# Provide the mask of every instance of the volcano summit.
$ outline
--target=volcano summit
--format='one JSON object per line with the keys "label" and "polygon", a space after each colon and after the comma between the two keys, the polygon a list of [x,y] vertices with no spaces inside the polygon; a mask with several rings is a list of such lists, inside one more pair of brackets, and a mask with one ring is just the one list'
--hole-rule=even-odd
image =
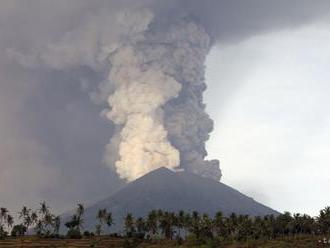
{"label": "volcano summit", "polygon": [[172,211],[176,212],[183,210],[188,212],[197,211],[200,213],[206,213],[212,216],[219,211],[228,216],[232,213],[251,215],[251,216],[278,215],[278,212],[257,202],[253,199],[226,185],[208,178],[202,177],[192,173],[184,171],[180,172],[174,172],[165,168],[160,168],[130,183],[104,200],[92,205],[86,209],[84,219],[84,228],[93,230],[95,226],[97,211],[104,208],[108,209],[112,214],[114,219],[115,225],[111,227],[110,231],[117,231],[122,230],[122,223],[124,216],[128,213],[132,213],[134,217],[144,217],[152,210],[161,209],[165,211]]}

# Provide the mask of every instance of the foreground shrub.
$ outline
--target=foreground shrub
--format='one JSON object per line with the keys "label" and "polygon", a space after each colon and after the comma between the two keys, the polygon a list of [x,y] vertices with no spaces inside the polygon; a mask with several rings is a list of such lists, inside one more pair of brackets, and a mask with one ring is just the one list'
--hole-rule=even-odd
{"label": "foreground shrub", "polygon": [[67,238],[72,239],[81,239],[82,237],[81,232],[79,230],[75,229],[70,229],[67,233]]}
{"label": "foreground shrub", "polygon": [[13,237],[17,237],[24,236],[27,231],[27,227],[21,224],[20,225],[16,225],[12,228],[11,235]]}

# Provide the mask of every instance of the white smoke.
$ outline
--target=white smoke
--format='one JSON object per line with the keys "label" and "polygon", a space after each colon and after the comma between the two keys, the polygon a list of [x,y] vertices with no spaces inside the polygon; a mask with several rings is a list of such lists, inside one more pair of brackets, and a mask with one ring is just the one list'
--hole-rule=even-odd
{"label": "white smoke", "polygon": [[203,103],[203,92],[206,88],[204,81],[204,62],[211,46],[210,37],[202,26],[188,18],[179,18],[170,24],[155,20],[154,14],[149,10],[145,10],[123,11],[110,16],[103,12],[96,17],[91,17],[81,26],[67,33],[57,42],[48,45],[31,54],[23,55],[15,50],[9,53],[26,66],[36,66],[45,65],[58,70],[72,67],[87,66],[105,77],[94,92],[90,93],[92,100],[97,103],[107,103],[107,108],[101,114],[116,125],[116,131],[109,144],[106,146],[104,160],[107,165],[115,168],[120,177],[129,181],[133,180],[151,171],[161,167],[165,167],[173,169],[181,167],[188,171],[220,181],[221,174],[218,161],[205,161],[206,154],[205,145],[213,128],[213,123],[205,112],[205,107]]}
{"label": "white smoke", "polygon": [[169,99],[177,97],[181,88],[180,84],[157,68],[150,66],[145,66],[143,58],[138,56],[132,47],[123,47],[110,57],[110,61],[112,66],[109,77],[109,82],[113,82],[115,86],[115,90],[113,94],[109,96],[108,101],[111,110],[105,115],[116,124],[124,127],[120,130],[119,153],[119,160],[115,162],[115,167],[120,177],[129,180],[133,180],[155,169],[162,167],[174,168],[179,165],[179,152],[167,141],[167,133],[164,128],[163,121],[163,112],[161,108]]}

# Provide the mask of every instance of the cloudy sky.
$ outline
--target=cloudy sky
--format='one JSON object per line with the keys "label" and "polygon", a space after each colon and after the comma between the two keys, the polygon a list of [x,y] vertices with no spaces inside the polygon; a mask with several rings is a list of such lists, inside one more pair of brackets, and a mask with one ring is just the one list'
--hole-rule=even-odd
{"label": "cloudy sky", "polygon": [[[314,215],[322,208],[330,203],[328,190],[330,186],[330,127],[329,107],[330,73],[330,27],[329,22],[330,4],[329,0],[278,0],[274,1],[254,0],[170,0],[166,1],[146,0],[56,0],[2,0],[0,4],[0,205],[16,210],[23,204],[34,206],[44,199],[59,212],[69,209],[77,202],[91,203],[103,198],[124,185],[113,170],[106,167],[103,162],[104,148],[114,132],[113,124],[100,117],[100,112],[106,107],[92,102],[89,94],[96,90],[104,77],[95,64],[102,46],[122,37],[122,27],[112,19],[119,11],[143,8],[151,9],[158,23],[165,26],[186,16],[192,17],[210,33],[215,45],[207,58],[206,82],[208,86],[205,96],[208,112],[215,121],[215,128],[208,143],[209,158],[220,158],[223,175],[222,181],[236,188],[275,209],[304,212]],[[34,54],[42,53],[43,49],[47,51],[42,58],[46,63],[36,66]]]}
{"label": "cloudy sky", "polygon": [[209,88],[206,93],[207,110],[215,121],[215,129],[208,144],[209,157],[220,157],[224,182],[236,187],[260,201],[282,211],[286,210],[316,215],[319,209],[330,203],[329,191],[330,185],[330,100],[329,96],[330,90],[330,30],[328,25],[319,23],[292,30],[280,31],[254,37],[234,45],[220,46],[212,51],[207,61],[207,80]]}

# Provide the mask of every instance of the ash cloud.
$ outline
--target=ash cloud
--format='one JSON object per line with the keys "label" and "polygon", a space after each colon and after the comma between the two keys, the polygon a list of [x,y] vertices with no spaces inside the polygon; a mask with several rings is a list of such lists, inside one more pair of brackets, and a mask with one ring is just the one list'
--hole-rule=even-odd
{"label": "ash cloud", "polygon": [[[328,20],[330,2],[325,0],[309,1],[213,0],[199,1],[195,0],[161,1],[149,0],[97,1],[77,0],[68,1],[32,0],[28,2],[14,0],[0,2],[0,55],[0,64],[4,65],[0,71],[0,95],[3,100],[0,115],[7,123],[0,126],[0,133],[15,133],[19,141],[10,145],[2,139],[1,145],[22,157],[34,157],[40,169],[1,157],[1,175],[10,168],[24,168],[24,174],[31,175],[35,169],[47,177],[50,172],[55,179],[47,193],[64,191],[56,182],[71,186],[66,199],[78,192],[79,198],[85,200],[89,195],[102,196],[102,188],[117,188],[121,183],[112,171],[101,167],[102,155],[105,163],[114,168],[123,179],[132,180],[160,166],[175,168],[179,166],[198,174],[219,180],[221,176],[218,161],[205,161],[206,154],[205,144],[214,125],[205,111],[203,96],[206,86],[204,80],[204,63],[209,50],[218,43],[238,42],[260,33],[298,27],[311,22]],[[17,178],[17,173],[6,174],[7,182],[1,180],[0,186],[10,188],[10,177]],[[23,152],[26,143],[37,144],[29,155]],[[136,157],[140,159],[138,169],[130,167]],[[40,183],[28,182],[38,188],[45,186],[42,179]],[[89,190],[83,185],[87,183],[100,185]],[[155,96],[146,99],[143,95]]]}

